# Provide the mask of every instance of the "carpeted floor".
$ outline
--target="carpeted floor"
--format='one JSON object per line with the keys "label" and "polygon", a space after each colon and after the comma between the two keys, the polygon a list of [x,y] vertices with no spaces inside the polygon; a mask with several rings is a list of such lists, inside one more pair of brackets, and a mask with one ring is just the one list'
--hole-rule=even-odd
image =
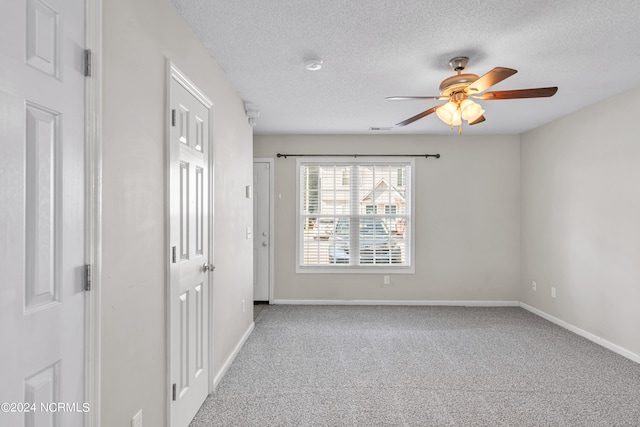
{"label": "carpeted floor", "polygon": [[206,401],[190,426],[585,426],[640,426],[640,365],[586,340],[520,308],[409,307],[387,306],[291,306],[266,306],[257,317],[254,331],[214,393]]}

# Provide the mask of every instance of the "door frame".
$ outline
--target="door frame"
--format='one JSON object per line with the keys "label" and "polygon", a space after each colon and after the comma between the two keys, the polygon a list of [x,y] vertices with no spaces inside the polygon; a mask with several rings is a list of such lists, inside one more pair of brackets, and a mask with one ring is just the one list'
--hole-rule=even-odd
{"label": "door frame", "polygon": [[268,197],[269,203],[269,217],[270,215],[269,224],[269,261],[268,298],[269,304],[273,304],[274,298],[274,247],[275,243],[274,234],[274,191],[275,187],[274,182],[274,158],[253,158],[253,164],[258,163],[269,163],[269,193]]}
{"label": "door frame", "polygon": [[85,263],[91,266],[91,290],[85,293],[85,328],[84,341],[85,351],[85,402],[89,404],[90,410],[84,415],[84,425],[91,427],[100,427],[101,375],[101,278],[102,256],[102,105],[102,0],[85,0],[85,48],[92,51],[90,68],[91,76],[85,78],[85,238]]}
{"label": "door frame", "polygon": [[[208,221],[208,237],[209,263],[214,261],[214,176],[214,130],[213,113],[214,103],[167,57],[166,60],[165,148],[165,251],[167,261],[171,252],[170,229],[171,208],[170,203],[170,177],[171,160],[170,156],[171,144],[171,83],[173,79],[182,86],[193,96],[208,108],[209,132],[207,136],[208,152],[208,206],[209,210]],[[171,369],[172,365],[171,310],[171,287],[172,283],[171,270],[171,262],[167,262],[165,272],[165,305],[166,369],[166,379],[167,425],[172,426],[172,392]],[[213,352],[214,348],[213,333],[213,292],[214,274],[209,272],[208,305],[208,351],[208,394],[212,393],[214,389],[214,361]]]}

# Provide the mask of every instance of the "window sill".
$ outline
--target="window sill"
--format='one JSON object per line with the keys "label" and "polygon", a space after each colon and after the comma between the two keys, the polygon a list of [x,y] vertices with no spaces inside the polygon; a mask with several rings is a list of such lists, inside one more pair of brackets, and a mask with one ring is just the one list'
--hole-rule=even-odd
{"label": "window sill", "polygon": [[331,266],[322,267],[318,266],[296,266],[296,274],[388,274],[415,274],[415,266],[377,266],[373,267],[353,266],[343,266],[339,267]]}

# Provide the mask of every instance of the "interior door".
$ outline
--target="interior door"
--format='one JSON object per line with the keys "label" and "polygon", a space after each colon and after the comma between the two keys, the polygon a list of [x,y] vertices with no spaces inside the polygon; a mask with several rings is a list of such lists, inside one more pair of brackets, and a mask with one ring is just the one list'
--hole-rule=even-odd
{"label": "interior door", "polygon": [[[84,79],[82,71],[82,58],[84,42],[84,0],[28,0],[3,2],[0,17],[0,175],[0,401],[16,404],[0,411],[0,426],[82,426],[85,411],[84,372],[84,229]],[[50,405],[59,402],[71,405],[61,411]]]}
{"label": "interior door", "polygon": [[209,174],[210,112],[211,104],[198,97],[197,89],[179,74],[173,74],[170,83],[170,101],[171,119],[169,148],[170,152],[169,176],[170,230],[170,331],[171,409],[172,427],[187,427],[209,393],[209,303],[210,281],[209,273],[213,268],[209,261],[210,248],[209,233],[210,220],[209,189],[210,178]]}
{"label": "interior door", "polygon": [[254,248],[254,301],[270,301],[271,273],[271,218],[272,204],[271,185],[272,161],[264,160],[256,160],[254,163],[253,189],[254,209],[254,238],[253,242]]}

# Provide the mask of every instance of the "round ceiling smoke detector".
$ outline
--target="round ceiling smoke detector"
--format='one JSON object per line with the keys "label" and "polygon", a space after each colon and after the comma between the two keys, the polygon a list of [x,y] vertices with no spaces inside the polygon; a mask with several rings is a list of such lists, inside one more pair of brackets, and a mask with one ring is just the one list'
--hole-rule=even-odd
{"label": "round ceiling smoke detector", "polygon": [[321,59],[317,58],[306,58],[304,62],[304,66],[306,70],[311,71],[317,71],[321,69],[322,67],[323,62]]}

